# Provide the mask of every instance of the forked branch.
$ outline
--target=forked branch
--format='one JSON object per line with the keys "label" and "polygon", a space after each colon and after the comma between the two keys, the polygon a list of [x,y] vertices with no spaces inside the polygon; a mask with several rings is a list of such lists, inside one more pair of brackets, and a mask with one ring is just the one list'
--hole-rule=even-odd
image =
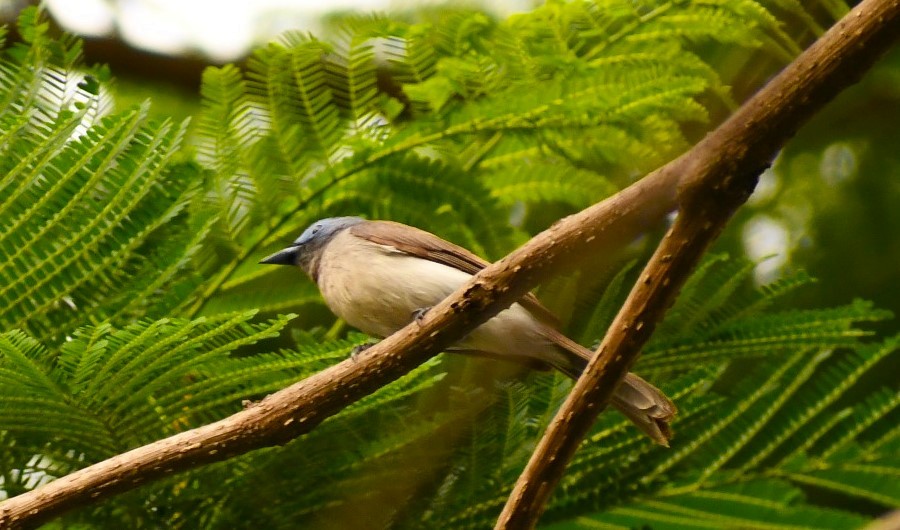
{"label": "forked branch", "polygon": [[495,529],[533,529],[547,501],[576,450],[598,416],[607,405],[617,384],[629,369],[704,252],[755,187],[759,174],[768,166],[780,148],[804,122],[842,90],[856,81],[900,36],[900,0],[867,0],[860,4],[738,110],[729,119],[687,153],[665,167],[684,176],[679,186],[677,220],[663,239],[611,325],[591,362],[558,412],[518,480],[497,523]]}

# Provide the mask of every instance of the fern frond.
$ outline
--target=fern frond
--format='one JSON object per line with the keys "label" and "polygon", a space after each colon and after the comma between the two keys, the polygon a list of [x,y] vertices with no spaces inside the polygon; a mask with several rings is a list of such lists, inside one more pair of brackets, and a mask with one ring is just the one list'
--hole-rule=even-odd
{"label": "fern frond", "polygon": [[578,208],[582,208],[612,194],[617,190],[608,180],[593,172],[575,169],[567,165],[547,163],[543,164],[538,162],[527,166],[522,165],[485,175],[484,182],[498,201],[509,204],[519,201],[534,203],[545,201],[553,201],[564,202]]}
{"label": "fern frond", "polygon": [[811,445],[810,453],[815,454],[818,458],[827,459],[837,452],[845,448],[870,427],[896,410],[900,407],[900,392],[885,388],[875,392],[859,404],[853,406],[849,413],[845,415],[847,421],[841,422],[839,429],[833,426],[824,433],[821,442],[816,436],[809,439],[816,441],[815,446]]}
{"label": "fern frond", "polygon": [[350,416],[357,415],[364,415],[369,412],[380,410],[389,410],[389,403],[397,403],[412,397],[421,395],[424,390],[432,387],[444,378],[444,373],[434,373],[437,362],[432,361],[424,364],[414,370],[402,378],[389,389],[381,390],[354,403],[345,413]]}
{"label": "fern frond", "polygon": [[900,507],[900,461],[894,456],[890,456],[858,463],[820,463],[802,472],[796,472],[789,469],[779,472],[780,476],[803,485],[807,485],[869,500],[885,506]]}
{"label": "fern frond", "polygon": [[21,331],[14,330],[0,336],[0,345],[3,351],[3,365],[0,365],[0,376],[6,385],[16,385],[37,388],[49,393],[53,398],[62,399],[65,394],[56,381],[46,373],[46,366],[52,362],[52,355],[39,343]]}
{"label": "fern frond", "polygon": [[5,61],[0,70],[0,115],[12,114],[25,111],[33,106],[42,82],[41,75],[43,68],[50,60],[49,46],[50,40],[48,35],[49,23],[41,18],[41,10],[34,5],[22,10],[18,20],[18,30],[23,40],[5,54],[14,59],[15,63]]}
{"label": "fern frond", "polygon": [[[663,484],[660,480],[643,480],[642,476],[651,465],[667,455],[646,442],[644,435],[633,428],[625,418],[617,414],[602,417],[588,441],[578,452],[561,484],[565,495],[551,506],[551,513],[563,513],[582,506],[612,505],[611,499],[604,498],[604,491],[614,496],[622,494],[630,497],[655,490]],[[699,369],[665,386],[667,394],[679,403],[681,412],[677,424],[680,438],[683,430],[688,429],[691,433],[697,424],[705,422],[710,409],[721,406],[723,400],[697,396],[697,391],[709,382],[710,373]]]}
{"label": "fern frond", "polygon": [[[347,113],[347,117],[352,127],[365,134],[370,134],[369,129],[378,130],[378,110],[377,68],[375,58],[376,37],[380,32],[371,30],[365,31],[359,24],[352,28],[345,28],[339,33],[334,51],[334,57],[326,63],[325,67],[328,73],[328,82],[334,96],[335,103]],[[382,21],[377,19],[366,22],[365,26],[377,26]]]}
{"label": "fern frond", "polygon": [[632,260],[622,266],[605,287],[598,301],[595,295],[591,295],[593,309],[585,320],[584,328],[580,333],[580,344],[591,344],[593,349],[606,333],[617,313],[619,308],[627,295],[627,279],[634,273],[637,262]]}
{"label": "fern frond", "polygon": [[[739,438],[728,444],[728,449],[719,454],[716,459],[703,469],[700,475],[701,480],[711,475],[742,452],[754,454],[753,459],[745,464],[745,469],[753,467],[766,458],[775,447],[796,431],[799,422],[795,420],[784,427],[780,417],[785,414],[792,416],[804,416],[795,412],[795,403],[805,397],[799,390],[815,375],[819,364],[828,358],[830,352],[826,350],[813,357],[805,359],[805,365],[795,372],[778,376],[784,381],[776,398],[767,403],[762,411],[757,408],[752,422],[743,426]],[[758,449],[759,444],[766,443],[761,440],[769,441],[767,446]],[[793,403],[792,407],[787,407],[786,403]]]}
{"label": "fern frond", "polygon": [[322,304],[321,296],[316,285],[303,276],[303,272],[295,269],[278,269],[264,268],[254,263],[239,268],[227,286],[223,287],[219,294],[203,307],[203,314],[208,315],[258,309],[262,312],[274,314],[297,310],[310,304]]}
{"label": "fern frond", "polygon": [[890,313],[872,308],[871,304],[855,302],[847,306],[825,310],[808,310],[784,312],[733,321],[716,329],[706,336],[680,338],[669,343],[663,341],[651,343],[642,359],[642,367],[653,370],[670,370],[687,369],[699,362],[706,363],[723,362],[731,359],[772,355],[799,347],[829,347],[852,346],[858,343],[859,338],[867,336],[870,332],[854,327],[855,323],[878,321],[887,318]]}
{"label": "fern frond", "polygon": [[152,124],[147,121],[146,107],[108,118],[79,136],[71,136],[81,117],[76,114],[63,114],[61,121],[46,131],[50,135],[33,152],[39,154],[19,166],[27,174],[15,174],[15,187],[0,206],[3,216],[9,224],[0,236],[0,273],[4,286],[0,291],[4,309],[0,313],[0,321],[11,327],[24,327],[44,338],[56,337],[73,329],[84,315],[65,306],[85,308],[100,305],[114,297],[117,283],[137,270],[131,265],[139,264],[138,250],[151,234],[174,217],[184,208],[190,182],[169,165],[176,154],[185,129],[168,123]]}
{"label": "fern frond", "polygon": [[291,178],[297,183],[307,175],[307,169],[312,162],[327,165],[331,164],[338,147],[337,143],[343,133],[343,127],[328,84],[324,58],[329,51],[328,46],[319,41],[307,39],[295,39],[285,45],[274,43],[254,54],[248,63],[248,93],[266,105],[268,125],[274,134],[281,162],[289,169]]}
{"label": "fern frond", "polygon": [[[33,113],[25,111],[21,118],[22,122],[13,125],[12,130],[21,130],[24,134],[11,135],[6,147],[10,158],[3,162],[5,174],[0,182],[0,187],[6,192],[1,213],[6,217],[16,215],[12,210],[18,199],[28,192],[30,188],[59,152],[60,148],[68,142],[83,119],[80,114],[61,114],[56,122],[44,124],[33,132],[30,130]],[[63,174],[62,182],[74,175],[78,169],[77,165],[73,170]],[[20,212],[17,217],[20,223],[24,217]],[[86,160],[81,159],[76,164],[85,164]]]}
{"label": "fern frond", "polygon": [[732,302],[719,309],[712,317],[715,321],[723,323],[757,313],[772,306],[777,301],[797,289],[814,281],[808,274],[801,270],[770,283],[761,286],[757,289],[749,293],[737,292]]}
{"label": "fern frond", "polygon": [[727,414],[722,416],[702,431],[694,434],[685,444],[674,447],[672,452],[650,472],[641,477],[643,482],[650,482],[684,460],[697,454],[700,446],[710,443],[716,446],[703,450],[703,462],[712,469],[717,469],[729,456],[733,448],[732,444],[741,440],[746,420],[742,420],[748,412],[756,408],[769,395],[777,389],[779,379],[786,373],[795,373],[800,370],[799,366],[809,355],[801,351],[785,361],[773,372],[771,377],[767,377],[762,381],[754,380],[755,386],[752,392],[743,395],[739,403]]}
{"label": "fern frond", "polygon": [[721,309],[750,277],[754,264],[748,260],[731,260],[726,253],[707,257],[698,269],[687,282],[678,299],[658,333],[657,337],[664,339],[667,335],[678,332],[672,328],[687,329],[696,329],[708,326],[707,319],[712,311]]}
{"label": "fern frond", "polygon": [[[0,335],[0,430],[8,432],[18,440],[18,450],[58,457],[74,449],[87,455],[88,461],[118,453],[130,447],[151,441],[166,433],[170,434],[199,423],[198,417],[210,418],[213,406],[198,407],[198,416],[183,407],[187,381],[210,377],[209,369],[239,348],[277,335],[291,316],[282,317],[264,324],[250,324],[252,312],[227,318],[189,321],[168,320],[142,321],[118,330],[107,324],[81,328],[55,353],[18,330]],[[234,396],[235,389],[242,389],[241,380],[235,377],[227,388],[220,388],[214,396]],[[251,373],[245,380],[256,378],[257,385],[266,375],[264,370]],[[182,400],[171,399],[171,395],[179,392]]]}
{"label": "fern frond", "polygon": [[549,525],[547,529],[590,529],[597,528],[624,529],[649,524],[659,528],[702,529],[733,528],[748,528],[796,530],[809,529],[842,529],[859,527],[867,520],[858,515],[847,512],[816,507],[801,503],[802,492],[784,481],[767,479],[681,494],[657,500],[650,500],[615,508],[603,513],[584,516],[556,525]]}
{"label": "fern frond", "polygon": [[[184,304],[202,282],[198,262],[216,219],[207,212],[198,212],[187,219],[184,225],[167,225],[162,227],[143,245],[123,268],[133,272],[129,281],[123,281],[124,286],[119,294],[108,301],[108,319],[114,322],[129,322],[141,317],[159,318],[167,314],[174,314],[177,308]],[[185,177],[193,172],[185,171],[181,175]]]}
{"label": "fern frond", "polygon": [[216,205],[225,234],[232,239],[240,240],[239,235],[251,220],[252,204],[256,199],[257,194],[263,194],[265,189],[279,188],[255,181],[245,168],[250,158],[249,150],[261,139],[258,129],[260,112],[245,96],[247,86],[237,68],[229,65],[221,68],[209,68],[204,72],[201,94],[203,98],[203,111],[197,127],[198,160],[213,171],[213,181],[206,195],[208,200]]}
{"label": "fern frond", "polygon": [[816,378],[798,392],[792,407],[779,411],[778,417],[772,419],[765,432],[742,450],[753,457],[742,458],[741,469],[749,469],[757,466],[767,458],[782,444],[791,439],[798,441],[796,434],[814,417],[823,412],[826,408],[837,400],[874,366],[886,356],[895,351],[897,347],[897,339],[875,347],[864,347],[846,356],[842,356],[817,374]]}
{"label": "fern frond", "polygon": [[[156,342],[133,358],[121,369],[136,381],[144,381],[142,385],[131,383],[114,374],[98,391],[104,396],[104,401],[114,414],[120,416],[123,423],[141,418],[140,405],[161,389],[171,385],[185,372],[211,359],[220,357],[244,345],[255,343],[262,339],[277,336],[276,331],[282,328],[291,316],[282,317],[265,327],[253,327],[245,322],[255,313],[244,313],[227,318],[199,319],[170,336]],[[169,373],[153,377],[163,369]]]}
{"label": "fern frond", "polygon": [[740,320],[758,313],[785,295],[811,282],[811,278],[802,271],[757,288],[747,289],[754,263],[745,259],[729,259],[728,254],[717,254],[707,257],[688,281],[677,301],[656,333],[657,339],[663,342],[683,334],[684,329],[699,329],[701,333],[709,333],[732,320]]}

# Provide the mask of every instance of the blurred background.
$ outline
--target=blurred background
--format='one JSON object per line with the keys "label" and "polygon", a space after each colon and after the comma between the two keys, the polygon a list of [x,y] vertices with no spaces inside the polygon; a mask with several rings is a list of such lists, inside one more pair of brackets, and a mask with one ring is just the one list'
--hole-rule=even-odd
{"label": "blurred background", "polygon": [[[86,37],[118,38],[128,45],[146,51],[172,55],[191,55],[217,62],[235,61],[246,55],[252,46],[262,43],[287,30],[320,31],[327,16],[349,11],[402,11],[440,2],[408,0],[332,0],[328,2],[312,2],[301,0],[261,0],[250,2],[234,0],[52,0],[44,3],[62,27]],[[535,4],[529,0],[502,0],[490,2],[466,2],[499,15],[527,9]]]}
{"label": "blurred background", "polygon": [[[326,2],[312,2],[304,0],[261,0],[250,2],[235,0],[51,0],[43,2],[58,27],[85,38],[88,61],[110,65],[118,79],[164,81],[179,89],[185,89],[189,96],[196,97],[203,68],[208,65],[242,61],[255,45],[262,44],[286,31],[321,33],[328,30],[328,20],[343,13],[383,11],[412,12],[442,2],[423,0],[333,0]],[[526,10],[535,5],[534,0],[500,0],[489,2],[464,2],[498,16]],[[4,23],[13,22],[21,9],[38,1],[0,0],[0,15]]]}

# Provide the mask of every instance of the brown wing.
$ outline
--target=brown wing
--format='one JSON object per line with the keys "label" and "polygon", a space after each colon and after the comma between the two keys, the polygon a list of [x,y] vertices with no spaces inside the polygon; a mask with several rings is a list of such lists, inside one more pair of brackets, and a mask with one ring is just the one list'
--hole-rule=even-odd
{"label": "brown wing", "polygon": [[[390,221],[370,221],[355,225],[348,229],[352,235],[365,239],[374,243],[393,247],[402,252],[424,259],[452,267],[471,275],[475,274],[487,266],[488,262],[464,248],[442,239],[428,232],[406,225]],[[549,325],[558,326],[558,321],[554,315],[538,301],[534,295],[529,293],[518,302],[540,320]]]}

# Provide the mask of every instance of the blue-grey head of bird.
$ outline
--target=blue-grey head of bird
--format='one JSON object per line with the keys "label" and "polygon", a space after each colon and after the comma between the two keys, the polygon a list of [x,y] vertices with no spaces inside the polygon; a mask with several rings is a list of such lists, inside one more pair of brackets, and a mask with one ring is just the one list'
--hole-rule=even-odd
{"label": "blue-grey head of bird", "polygon": [[365,222],[361,217],[348,217],[323,218],[311,225],[288,247],[261,260],[261,264],[275,264],[296,266],[300,267],[315,279],[318,260],[324,247],[337,235],[349,227]]}

